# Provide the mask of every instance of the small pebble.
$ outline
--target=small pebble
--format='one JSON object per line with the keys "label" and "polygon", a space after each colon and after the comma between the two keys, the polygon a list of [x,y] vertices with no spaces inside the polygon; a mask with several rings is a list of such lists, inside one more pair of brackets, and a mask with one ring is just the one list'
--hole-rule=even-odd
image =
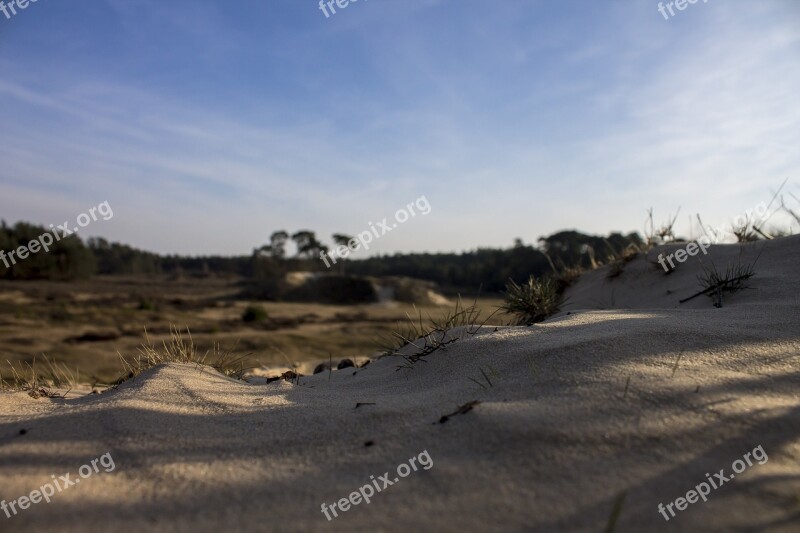
{"label": "small pebble", "polygon": [[337,369],[339,370],[350,367],[355,367],[355,366],[354,362],[350,359],[343,359],[338,362]]}

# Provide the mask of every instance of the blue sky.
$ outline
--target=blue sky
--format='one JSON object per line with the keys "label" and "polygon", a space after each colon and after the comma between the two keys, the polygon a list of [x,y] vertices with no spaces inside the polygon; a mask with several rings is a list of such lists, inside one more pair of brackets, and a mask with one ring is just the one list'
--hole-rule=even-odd
{"label": "blue sky", "polygon": [[680,208],[679,229],[690,235],[689,216],[698,212],[711,224],[719,224],[764,200],[788,177],[788,189],[800,198],[800,2],[793,0],[702,0],[666,21],[653,1],[419,0],[359,0],[327,19],[314,0],[213,1],[197,0],[40,0],[9,19],[0,14],[0,219],[59,224],[106,200],[114,209],[114,219],[96,222],[82,231],[157,252],[191,254],[247,254],[277,229],[312,229],[326,242],[332,232],[357,233],[425,194],[432,213],[414,218],[375,242],[374,252],[460,250],[510,245],[516,236],[533,243],[540,236],[568,227],[594,233],[640,230],[651,205],[659,222]]}

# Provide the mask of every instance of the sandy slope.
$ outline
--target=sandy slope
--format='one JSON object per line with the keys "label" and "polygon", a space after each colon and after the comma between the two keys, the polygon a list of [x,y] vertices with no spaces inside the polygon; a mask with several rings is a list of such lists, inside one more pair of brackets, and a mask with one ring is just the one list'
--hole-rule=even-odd
{"label": "sandy slope", "polygon": [[[111,451],[117,470],[96,475],[8,520],[0,513],[0,531],[84,531],[122,528],[133,531],[602,531],[619,494],[625,493],[617,531],[727,531],[743,529],[797,531],[800,518],[800,306],[798,291],[799,237],[756,245],[746,256],[762,252],[750,290],[729,297],[724,308],[716,310],[704,296],[679,307],[677,300],[696,291],[697,261],[687,262],[668,277],[641,258],[631,263],[619,279],[607,281],[603,271],[590,273],[569,292],[570,302],[559,317],[529,328],[491,328],[436,353],[409,371],[397,371],[398,358],[384,358],[360,370],[349,369],[302,379],[300,384],[247,385],[189,366],[172,365],[155,369],[115,391],[68,401],[33,400],[23,394],[0,396],[0,497],[11,501],[49,481],[51,474],[75,473],[86,461]],[[425,450],[433,460],[433,468],[419,470],[328,523],[319,506],[342,498],[403,462]],[[656,510],[704,481],[706,472],[730,471],[732,462],[761,444],[770,460],[753,466],[668,522]],[[738,257],[739,246],[716,246],[711,253],[719,266]],[[474,399],[482,403],[440,425],[441,416]],[[469,378],[483,381],[481,368],[493,383],[484,390]]]}

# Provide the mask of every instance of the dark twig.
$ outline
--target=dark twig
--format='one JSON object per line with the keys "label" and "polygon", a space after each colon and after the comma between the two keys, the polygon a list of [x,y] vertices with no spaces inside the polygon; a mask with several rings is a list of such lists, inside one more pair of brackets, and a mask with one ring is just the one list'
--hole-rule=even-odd
{"label": "dark twig", "polygon": [[461,406],[453,412],[442,416],[439,421],[440,424],[443,424],[448,421],[450,417],[457,415],[465,414],[472,410],[476,406],[481,403],[478,399],[467,403]]}
{"label": "dark twig", "polygon": [[612,533],[614,530],[621,514],[627,494],[623,490],[616,498],[614,502],[610,516],[605,529],[605,533]]}

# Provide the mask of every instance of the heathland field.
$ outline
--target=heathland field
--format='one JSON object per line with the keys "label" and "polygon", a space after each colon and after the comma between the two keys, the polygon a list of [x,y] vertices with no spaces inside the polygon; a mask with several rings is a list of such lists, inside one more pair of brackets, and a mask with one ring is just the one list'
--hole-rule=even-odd
{"label": "heathland field", "polygon": [[[156,345],[170,338],[171,329],[178,328],[186,338],[188,330],[195,345],[203,351],[218,343],[221,350],[245,357],[243,363],[249,367],[284,367],[303,362],[332,359],[334,364],[344,358],[372,355],[381,350],[399,322],[408,322],[407,315],[439,317],[452,309],[457,296],[445,305],[421,305],[393,302],[365,305],[329,305],[312,303],[254,302],[241,298],[240,280],[236,278],[189,278],[100,276],[90,281],[69,283],[0,281],[0,358],[3,377],[10,377],[10,364],[19,369],[28,363],[43,367],[44,357],[78,374],[79,382],[106,384],[117,380],[125,371],[119,356],[131,357],[147,340]],[[487,318],[501,302],[499,295],[495,298],[480,298],[476,304]],[[508,323],[506,315],[495,314],[492,323]]]}

